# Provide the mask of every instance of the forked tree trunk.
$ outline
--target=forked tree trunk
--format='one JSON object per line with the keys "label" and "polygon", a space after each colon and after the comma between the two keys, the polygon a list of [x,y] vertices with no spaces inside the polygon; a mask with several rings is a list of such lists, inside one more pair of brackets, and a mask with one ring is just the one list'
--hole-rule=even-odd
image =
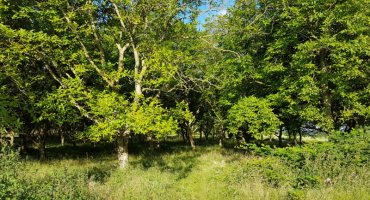
{"label": "forked tree trunk", "polygon": [[122,133],[120,133],[117,137],[117,152],[119,164],[119,168],[122,169],[126,167],[128,163],[128,149],[129,135],[129,131],[127,130]]}

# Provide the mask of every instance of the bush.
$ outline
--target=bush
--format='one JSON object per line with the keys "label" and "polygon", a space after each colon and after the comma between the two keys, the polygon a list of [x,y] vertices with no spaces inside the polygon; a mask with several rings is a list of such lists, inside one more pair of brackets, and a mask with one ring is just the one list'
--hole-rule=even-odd
{"label": "bush", "polygon": [[295,189],[288,191],[287,195],[287,199],[290,200],[299,200],[304,199],[304,191]]}
{"label": "bush", "polygon": [[357,129],[349,133],[334,133],[330,138],[330,142],[316,143],[310,143],[306,145],[282,148],[272,148],[266,145],[244,144],[238,148],[245,150],[249,155],[253,155],[262,159],[258,161],[257,168],[268,183],[275,187],[283,185],[287,183],[293,188],[300,189],[314,188],[326,184],[324,180],[332,180],[331,183],[342,180],[347,176],[354,176],[352,174],[356,174],[356,170],[364,167],[368,167],[370,156],[370,135],[366,129]]}
{"label": "bush", "polygon": [[22,166],[22,165],[19,159],[19,155],[18,152],[14,151],[9,147],[7,146],[3,146],[2,148],[1,146],[0,157],[0,199],[22,199],[23,197],[24,189],[24,185],[22,181],[18,178],[19,176],[19,170]]}
{"label": "bush", "polygon": [[33,179],[29,180],[24,177],[28,177],[22,172],[23,164],[20,159],[18,152],[8,147],[2,147],[0,154],[0,199],[94,199],[88,194],[87,181],[87,175],[83,173],[76,173],[70,172],[65,169],[61,172],[57,172],[42,179]]}

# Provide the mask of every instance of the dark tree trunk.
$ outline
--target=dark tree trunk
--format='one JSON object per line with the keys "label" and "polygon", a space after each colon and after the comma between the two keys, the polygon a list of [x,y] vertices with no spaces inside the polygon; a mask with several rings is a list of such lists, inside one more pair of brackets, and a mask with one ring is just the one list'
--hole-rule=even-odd
{"label": "dark tree trunk", "polygon": [[21,153],[23,154],[27,154],[28,148],[27,135],[25,134],[20,134],[21,140]]}
{"label": "dark tree trunk", "polygon": [[208,131],[204,133],[205,135],[205,140],[208,141],[209,136],[209,132]]}
{"label": "dark tree trunk", "polygon": [[34,133],[36,138],[35,143],[39,153],[39,159],[41,160],[45,160],[46,156],[45,147],[45,135],[46,133],[44,128],[42,126],[41,128],[34,130]]}
{"label": "dark tree trunk", "polygon": [[244,135],[244,132],[243,134],[240,130],[236,136],[237,140],[238,140],[238,144],[241,145],[241,144],[245,144],[246,142]]}
{"label": "dark tree trunk", "polygon": [[244,134],[242,134],[245,141],[246,142],[248,143],[249,141],[250,143],[253,138],[253,135],[249,133],[245,132],[242,133]]}
{"label": "dark tree trunk", "polygon": [[279,140],[279,147],[282,147],[282,140],[283,128],[284,127],[280,126],[278,138]]}

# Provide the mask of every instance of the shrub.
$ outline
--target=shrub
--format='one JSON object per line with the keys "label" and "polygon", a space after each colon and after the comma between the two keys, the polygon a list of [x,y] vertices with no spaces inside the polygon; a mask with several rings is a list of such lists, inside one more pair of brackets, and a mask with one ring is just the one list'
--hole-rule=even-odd
{"label": "shrub", "polygon": [[304,199],[304,191],[295,189],[288,191],[287,195],[287,199],[290,200],[299,200]]}
{"label": "shrub", "polygon": [[61,172],[57,172],[42,179],[35,179],[27,180],[23,171],[22,173],[23,164],[20,159],[18,152],[8,147],[2,147],[0,154],[0,199],[94,199],[89,195],[86,181],[87,179],[87,175],[83,173],[76,173],[70,172],[65,169]]}
{"label": "shrub", "polygon": [[22,199],[23,197],[24,189],[24,185],[21,180],[19,180],[18,176],[19,170],[22,166],[22,165],[19,159],[19,155],[18,152],[14,151],[9,147],[7,146],[3,146],[2,148],[1,146],[0,157],[0,199]]}

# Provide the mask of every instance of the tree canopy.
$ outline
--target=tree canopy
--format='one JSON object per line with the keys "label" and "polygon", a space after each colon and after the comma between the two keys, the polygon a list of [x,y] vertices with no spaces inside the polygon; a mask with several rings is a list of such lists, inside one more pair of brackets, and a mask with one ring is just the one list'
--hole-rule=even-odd
{"label": "tree canopy", "polygon": [[130,138],[147,136],[146,140],[160,140],[169,135],[181,134],[195,149],[194,134],[213,134],[222,141],[228,133],[259,138],[274,135],[284,129],[291,135],[301,134],[304,127],[309,127],[329,134],[340,130],[348,131],[358,126],[368,126],[370,114],[370,19],[370,2],[366,0],[318,0],[314,1],[300,0],[238,0],[225,14],[211,17],[201,30],[197,29],[197,16],[204,11],[202,5],[220,3],[216,1],[182,0],[127,0],[123,1],[81,0],[54,0],[38,1],[0,0],[0,134],[5,135],[12,130],[25,137],[36,142],[42,158],[46,137],[56,132],[62,133],[73,129],[70,135],[74,140],[105,141],[116,141],[120,166],[125,167],[128,157],[128,145]]}

